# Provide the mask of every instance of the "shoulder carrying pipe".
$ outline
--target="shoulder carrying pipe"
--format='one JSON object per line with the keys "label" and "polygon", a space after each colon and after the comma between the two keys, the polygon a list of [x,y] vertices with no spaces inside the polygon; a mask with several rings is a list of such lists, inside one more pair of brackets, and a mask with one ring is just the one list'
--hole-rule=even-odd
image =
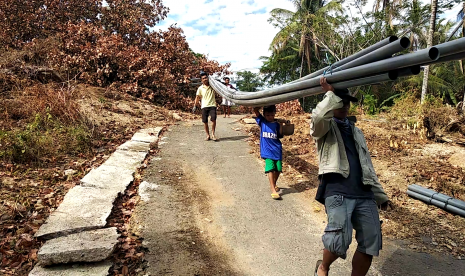
{"label": "shoulder carrying pipe", "polygon": [[[358,52],[335,63],[331,65],[334,68],[336,68],[354,60],[369,53],[373,51],[397,40],[398,40],[398,36],[390,36],[385,39],[378,42]],[[330,66],[328,66],[324,68],[310,74],[292,82],[286,84],[289,84],[303,80],[309,79],[320,75],[326,70],[330,68]]]}

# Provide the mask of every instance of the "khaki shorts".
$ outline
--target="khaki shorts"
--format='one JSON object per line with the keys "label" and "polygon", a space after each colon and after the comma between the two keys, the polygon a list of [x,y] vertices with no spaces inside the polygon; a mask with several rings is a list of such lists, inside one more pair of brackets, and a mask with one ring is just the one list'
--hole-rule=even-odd
{"label": "khaki shorts", "polygon": [[335,254],[344,259],[346,258],[346,253],[352,241],[352,232],[354,228],[356,232],[355,236],[358,244],[357,251],[373,256],[378,256],[379,252],[382,248],[382,234],[377,205],[374,199],[354,199],[346,198],[341,195],[328,196],[325,200],[325,204],[328,220],[328,224],[322,238],[325,249]]}

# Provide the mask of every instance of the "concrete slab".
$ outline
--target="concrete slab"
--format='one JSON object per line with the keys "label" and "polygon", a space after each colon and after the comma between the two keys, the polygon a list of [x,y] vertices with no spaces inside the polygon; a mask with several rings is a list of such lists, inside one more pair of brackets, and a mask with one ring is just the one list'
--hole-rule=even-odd
{"label": "concrete slab", "polygon": [[110,228],[86,231],[58,238],[47,241],[40,249],[38,253],[38,261],[42,266],[46,266],[54,264],[62,264],[80,262],[96,262],[105,260],[110,256],[118,242],[119,235],[115,226]]}
{"label": "concrete slab", "polygon": [[142,166],[142,162],[145,158],[147,154],[147,152],[137,152],[121,150],[116,150],[110,157],[110,158],[105,161],[104,165],[118,167],[133,170],[131,171],[136,171],[136,169]]}
{"label": "concrete slab", "polygon": [[38,265],[37,264],[34,268],[29,274],[29,276],[105,276],[109,275],[109,270],[113,264],[108,261],[103,262],[83,264],[56,265],[58,266],[43,267]]}
{"label": "concrete slab", "polygon": [[150,144],[145,142],[142,142],[130,140],[121,145],[116,149],[121,150],[125,150],[143,152],[148,152],[150,149]]}
{"label": "concrete slab", "polygon": [[39,229],[35,236],[48,239],[85,230],[92,230],[102,228],[106,225],[106,220],[110,214],[113,207],[113,203],[117,196],[116,190],[100,189],[92,187],[88,187],[76,186],[70,190],[65,196],[63,201],[59,206],[49,217],[43,225]]}
{"label": "concrete slab", "polygon": [[154,128],[149,128],[140,130],[134,134],[132,138],[131,139],[132,141],[136,141],[148,143],[152,143],[157,141],[160,133],[163,128],[161,127],[158,127]]}
{"label": "concrete slab", "polygon": [[93,187],[103,189],[110,189],[115,190],[119,193],[123,193],[126,189],[129,184],[134,180],[134,170],[113,166],[101,165],[99,168],[93,169],[85,176],[81,180],[81,186],[86,187]]}
{"label": "concrete slab", "polygon": [[245,118],[241,120],[245,121],[244,122],[244,123],[249,124],[256,124],[256,123],[255,119]]}

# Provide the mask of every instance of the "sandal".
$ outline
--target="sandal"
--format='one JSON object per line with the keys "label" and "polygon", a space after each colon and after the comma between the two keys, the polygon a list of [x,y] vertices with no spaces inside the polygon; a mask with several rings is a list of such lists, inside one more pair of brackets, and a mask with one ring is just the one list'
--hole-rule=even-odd
{"label": "sandal", "polygon": [[[318,260],[315,267],[314,276],[318,276],[318,272],[317,274],[320,265],[322,264],[322,260]],[[329,273],[329,268],[328,271]]]}
{"label": "sandal", "polygon": [[271,196],[273,199],[278,200],[276,199],[281,199],[281,196],[277,193],[272,193]]}

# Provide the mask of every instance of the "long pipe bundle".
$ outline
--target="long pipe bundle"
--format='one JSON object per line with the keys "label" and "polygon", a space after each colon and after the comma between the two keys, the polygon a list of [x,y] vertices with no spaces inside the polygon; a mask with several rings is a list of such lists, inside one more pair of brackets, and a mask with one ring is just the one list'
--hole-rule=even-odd
{"label": "long pipe bundle", "polygon": [[228,99],[237,104],[247,106],[260,106],[280,103],[304,97],[323,93],[319,83],[323,72],[328,72],[325,76],[330,84],[337,89],[373,84],[394,80],[398,77],[402,77],[414,75],[420,73],[420,66],[461,59],[465,58],[465,37],[412,53],[392,57],[392,55],[406,49],[410,46],[410,41],[406,38],[390,37],[334,64],[329,68],[322,69],[300,79],[278,87],[256,92],[244,92],[231,90],[210,76],[210,85],[223,97]]}
{"label": "long pipe bundle", "polygon": [[465,202],[446,195],[423,187],[415,184],[408,185],[407,194],[412,197],[420,200],[426,203],[434,205],[438,207],[451,213],[459,215],[465,218]]}

